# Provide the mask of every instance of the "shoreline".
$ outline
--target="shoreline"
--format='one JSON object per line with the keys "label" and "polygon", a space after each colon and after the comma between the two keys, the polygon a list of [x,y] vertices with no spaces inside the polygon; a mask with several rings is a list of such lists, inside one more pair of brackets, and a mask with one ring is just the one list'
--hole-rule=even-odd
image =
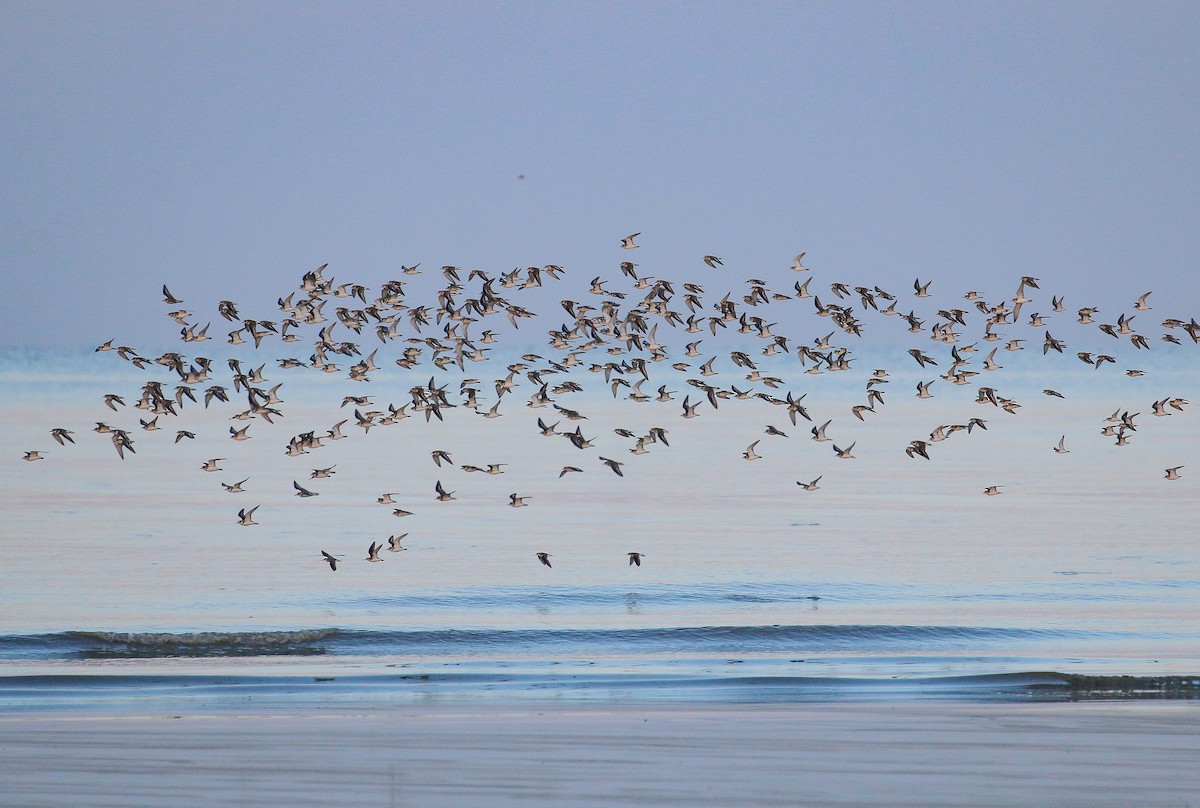
{"label": "shoreline", "polygon": [[0,715],[0,764],[7,773],[0,793],[5,803],[38,808],[45,806],[331,805],[412,806],[476,805],[899,806],[1199,806],[1200,702],[1007,703],[899,702],[860,704],[589,704],[544,702],[513,705],[471,702],[395,706],[262,709],[248,703],[236,712],[213,714],[176,704],[173,712],[141,707],[89,717],[75,711]]}
{"label": "shoreline", "polygon": [[554,674],[542,670],[471,670],[431,672],[420,668],[385,672],[348,668],[302,672],[284,669],[273,673],[163,671],[115,672],[102,667],[62,672],[0,675],[0,711],[30,715],[58,713],[84,716],[153,711],[201,710],[214,715],[232,715],[248,707],[294,713],[316,713],[328,709],[402,709],[429,704],[464,704],[489,710],[503,704],[533,707],[543,703],[603,707],[607,705],[675,706],[699,709],[726,706],[804,706],[865,704],[896,705],[923,703],[1004,704],[1095,702],[1200,702],[1200,676],[1126,676],[1073,674],[1045,671],[965,675],[868,677],[743,675],[696,672],[674,675],[644,672],[590,672],[575,667]]}

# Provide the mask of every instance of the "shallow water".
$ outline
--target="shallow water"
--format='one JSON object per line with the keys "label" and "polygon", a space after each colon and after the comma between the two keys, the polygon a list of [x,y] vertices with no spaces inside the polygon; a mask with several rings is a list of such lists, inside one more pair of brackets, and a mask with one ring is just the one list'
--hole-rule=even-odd
{"label": "shallow water", "polygon": [[[856,440],[855,461],[841,461],[766,402],[735,402],[695,420],[680,419],[678,403],[636,405],[581,393],[575,400],[598,447],[584,451],[539,433],[535,420],[548,412],[513,405],[497,423],[454,409],[443,422],[412,418],[366,433],[346,426],[348,438],[296,459],[282,455],[290,436],[350,417],[324,379],[288,381],[286,416],[275,424],[253,423],[250,442],[228,441],[228,412],[186,407],[196,439],[173,443],[175,423],[156,433],[134,432],[138,452],[123,462],[91,426],[101,419],[136,430],[138,410],[106,411],[101,395],[145,378],[102,357],[8,357],[0,366],[9,460],[1,464],[5,608],[0,620],[0,671],[7,676],[105,675],[384,676],[371,686],[386,689],[392,667],[445,684],[440,693],[569,692],[579,698],[610,697],[624,686],[651,693],[755,693],[826,692],[829,680],[943,682],[1046,671],[1116,676],[1191,676],[1200,672],[1200,547],[1195,540],[1196,479],[1162,480],[1166,465],[1200,466],[1200,422],[1193,409],[1145,424],[1132,445],[1117,449],[1094,432],[1114,407],[1146,407],[1148,400],[1196,388],[1197,370],[1182,360],[1167,389],[1134,380],[1097,388],[1093,376],[1064,372],[1054,384],[1074,393],[1066,403],[1037,396],[1046,379],[1032,370],[1005,380],[1028,403],[1016,417],[974,404],[972,390],[943,389],[935,404],[911,398],[911,374],[895,373],[889,405],[867,423],[848,418],[857,395],[833,381],[810,396],[817,421],[833,417],[840,445]],[[902,448],[935,424],[985,415],[989,426],[938,444],[934,461],[909,459]],[[612,428],[644,429],[667,426],[672,444],[634,458]],[[457,464],[508,463],[497,476],[434,466],[432,450],[447,450]],[[405,550],[366,564],[367,544],[402,532]],[[421,374],[371,387],[377,401],[400,400]],[[61,448],[47,437],[53,425],[74,428],[77,444]],[[597,459],[600,455],[625,461],[625,477],[614,476]],[[258,526],[238,526],[236,511],[256,505]],[[245,479],[247,492],[228,495],[217,483]],[[746,464],[740,453],[756,438],[761,461]],[[457,499],[437,503],[432,487],[439,479]],[[46,461],[20,462],[24,447],[43,449]],[[1057,456],[1049,448],[1065,432],[1073,451]],[[293,480],[320,492],[318,497],[295,498]],[[530,497],[527,509],[505,507],[512,492]],[[321,560],[322,549],[343,558],[335,573]],[[788,439],[762,435],[767,422],[789,431]],[[223,457],[221,473],[198,470],[211,457]],[[820,476],[820,491],[806,492],[795,484]],[[333,466],[333,477],[311,480],[311,469]],[[645,553],[642,567],[627,564],[627,551]],[[566,463],[585,467],[584,474],[557,475]],[[397,492],[393,507],[374,502],[383,492]],[[981,495],[993,483],[1005,486],[1002,497]],[[513,668],[536,681],[521,690]],[[551,552],[552,569],[534,556]]]}

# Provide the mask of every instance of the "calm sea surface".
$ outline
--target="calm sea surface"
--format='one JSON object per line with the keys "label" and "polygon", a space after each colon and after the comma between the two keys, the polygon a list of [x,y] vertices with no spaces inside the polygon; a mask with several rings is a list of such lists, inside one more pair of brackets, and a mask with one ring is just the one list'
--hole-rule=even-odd
{"label": "calm sea surface", "polygon": [[[846,683],[950,689],[964,680],[983,690],[1050,682],[1042,673],[1155,677],[1200,675],[1200,407],[1151,418],[1150,403],[1167,395],[1200,401],[1195,361],[1182,359],[1145,378],[1098,383],[1091,369],[1054,371],[1010,359],[1003,391],[1024,404],[1015,416],[974,402],[975,390],[938,382],[929,401],[915,399],[916,369],[885,353],[869,359],[893,368],[886,405],[860,423],[849,411],[862,397],[862,378],[804,381],[812,414],[841,448],[856,441],[853,460],[842,460],[769,402],[734,399],[685,421],[679,402],[695,389],[664,375],[674,401],[640,403],[612,398],[600,374],[574,370],[586,392],[559,397],[588,416],[577,423],[550,409],[523,406],[538,387],[526,381],[493,420],[458,407],[429,422],[420,415],[364,432],[341,402],[348,383],[268,367],[264,372],[286,402],[275,424],[252,421],[249,441],[230,441],[231,409],[185,402],[181,418],[160,417],[158,432],[140,430],[141,409],[107,410],[102,395],[117,391],[131,404],[148,377],[109,354],[8,356],[0,364],[0,403],[7,455],[1,461],[0,704],[87,703],[136,682],[209,688],[330,681],[399,698],[498,693],[602,698],[704,692],[739,698],[801,697]],[[359,389],[384,410],[430,376],[393,370]],[[988,423],[931,447],[931,461],[905,456],[907,442],[975,415]],[[309,430],[322,434],[343,418],[345,438],[295,458],[284,455],[290,437]],[[1141,412],[1131,445],[1118,447],[1098,432],[1115,408]],[[670,442],[635,456],[615,427],[642,433],[665,426]],[[137,451],[122,462],[108,437],[91,430],[100,421],[131,431]],[[579,450],[562,437],[541,435],[537,418],[568,432],[578,425],[595,446]],[[404,550],[367,562],[368,545],[402,533]],[[74,430],[75,445],[59,446],[48,434],[56,426]],[[253,526],[238,525],[238,510],[256,507]],[[620,478],[601,462],[602,455],[625,463]],[[446,373],[437,382],[455,390],[464,374]],[[1164,481],[1164,468],[1183,465],[1182,480]],[[432,451],[449,452],[454,464],[435,466]],[[501,462],[503,474],[463,471]],[[342,558],[335,572],[323,561],[321,550]],[[218,473],[199,470],[209,458],[222,458]],[[513,493],[528,498],[528,508],[508,507]],[[488,393],[496,370],[477,372]],[[456,499],[436,501],[436,481]],[[760,461],[741,457],[755,439]],[[333,467],[332,477],[312,479],[313,469]],[[297,498],[293,481],[319,494]],[[243,494],[221,488],[246,478]],[[1051,451],[1063,434],[1071,453]],[[1042,395],[1051,382],[1067,399]],[[796,486],[821,476],[816,492]],[[177,428],[198,435],[174,442]],[[21,461],[34,448],[45,460]],[[765,435],[769,423],[789,436]]]}

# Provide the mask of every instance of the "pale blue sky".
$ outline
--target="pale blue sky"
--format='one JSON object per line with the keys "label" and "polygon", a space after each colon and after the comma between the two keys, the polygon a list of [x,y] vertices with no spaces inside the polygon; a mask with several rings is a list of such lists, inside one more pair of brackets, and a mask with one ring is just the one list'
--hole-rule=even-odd
{"label": "pale blue sky", "polygon": [[969,287],[1007,295],[1019,274],[1036,274],[1070,299],[1127,308],[1135,295],[1154,288],[1155,316],[1200,316],[1200,286],[1194,281],[1200,213],[1200,6],[1189,3],[986,4],[608,3],[599,4],[5,3],[0,8],[0,103],[5,158],[0,165],[0,221],[8,292],[0,301],[0,346],[90,346],[107,338],[165,343],[158,288],[164,282],[201,311],[223,297],[258,305],[262,317],[303,271],[329,261],[333,275],[377,287],[404,263],[454,264],[496,271],[549,262],[565,265],[578,281],[615,270],[620,236],[642,230],[640,261],[651,273],[686,277],[704,253],[722,255],[733,284],[755,275],[790,283],[786,264],[802,249],[822,277],[907,289],[917,274],[958,295]]}

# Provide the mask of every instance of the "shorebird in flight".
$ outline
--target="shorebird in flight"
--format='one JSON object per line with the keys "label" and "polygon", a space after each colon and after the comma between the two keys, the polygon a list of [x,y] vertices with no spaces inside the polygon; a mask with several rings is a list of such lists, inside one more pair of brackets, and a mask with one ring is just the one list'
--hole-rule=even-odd
{"label": "shorebird in flight", "polygon": [[1002,493],[999,489],[1003,486],[992,485],[985,488],[983,492],[988,496],[994,496]]}
{"label": "shorebird in flight", "polygon": [[124,430],[116,429],[110,429],[110,437],[114,447],[122,461],[125,457],[124,452],[125,449],[135,453],[132,440]]}
{"label": "shorebird in flight", "polygon": [[550,560],[551,554],[544,552],[537,552],[536,556],[540,562],[544,565],[548,567],[552,567]]}
{"label": "shorebird in flight", "polygon": [[293,484],[296,491],[295,496],[303,498],[313,497],[318,495],[318,492],[314,492],[306,489],[304,487],[300,486],[298,482],[294,481]]}
{"label": "shorebird in flight", "polygon": [[336,571],[339,558],[323,550],[321,552],[324,562],[328,563],[331,570]]}
{"label": "shorebird in flight", "polygon": [[796,484],[806,491],[815,491],[819,489],[818,484],[823,475],[821,475],[807,483],[796,481]]}
{"label": "shorebird in flight", "polygon": [[639,566],[640,568],[644,554],[639,552],[628,552],[629,565]]}
{"label": "shorebird in flight", "polygon": [[209,472],[215,472],[224,470],[217,465],[220,461],[225,460],[225,458],[213,458],[205,461],[200,468],[202,471]]}
{"label": "shorebird in flight", "polygon": [[400,552],[409,549],[401,546],[401,542],[409,533],[405,533],[398,536],[394,535],[389,536],[388,540],[388,552]]}
{"label": "shorebird in flight", "polygon": [[242,526],[250,526],[260,524],[252,520],[253,513],[261,506],[255,506],[249,509],[250,510],[244,509],[239,510],[238,515],[239,519],[238,524]]}
{"label": "shorebird in flight", "polygon": [[623,473],[620,468],[625,464],[620,462],[603,457],[598,458],[604,463],[616,474],[623,477]]}
{"label": "shorebird in flight", "polygon": [[1181,478],[1178,472],[1185,466],[1179,466],[1173,467],[1165,469],[1165,479],[1170,480],[1177,480]]}
{"label": "shorebird in flight", "polygon": [[26,461],[33,461],[45,459],[36,449],[32,451],[25,451],[23,459]]}
{"label": "shorebird in flight", "polygon": [[919,456],[927,460],[930,459],[928,452],[928,442],[920,440],[912,440],[906,450],[906,454],[910,457],[914,457]]}
{"label": "shorebird in flight", "polygon": [[61,445],[65,445],[66,442],[74,443],[75,441],[71,436],[73,432],[64,428],[56,428],[51,430],[52,437]]}
{"label": "shorebird in flight", "polygon": [[365,560],[372,562],[378,562],[382,561],[378,554],[382,547],[379,543],[372,541],[368,552],[368,556]]}
{"label": "shorebird in flight", "polygon": [[620,245],[622,249],[635,249],[641,246],[634,243],[635,238],[641,235],[639,231],[623,238]]}

